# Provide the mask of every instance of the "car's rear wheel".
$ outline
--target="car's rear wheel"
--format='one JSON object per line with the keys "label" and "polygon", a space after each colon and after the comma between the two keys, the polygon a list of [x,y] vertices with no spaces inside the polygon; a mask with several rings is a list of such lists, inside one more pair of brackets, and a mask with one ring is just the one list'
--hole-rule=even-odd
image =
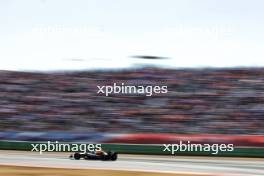
{"label": "car's rear wheel", "polygon": [[114,152],[114,154],[113,152],[110,159],[113,161],[117,160],[117,153]]}

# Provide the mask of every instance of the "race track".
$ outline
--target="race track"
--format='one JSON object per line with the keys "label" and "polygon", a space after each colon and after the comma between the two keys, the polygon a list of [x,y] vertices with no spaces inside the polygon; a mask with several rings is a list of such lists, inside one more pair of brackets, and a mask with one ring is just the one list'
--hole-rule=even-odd
{"label": "race track", "polygon": [[86,169],[100,169],[138,171],[156,172],[165,173],[177,173],[200,174],[207,174],[217,176],[233,176],[235,175],[240,176],[247,175],[264,176],[264,159],[242,158],[229,158],[213,157],[215,158],[207,157],[190,157],[168,156],[156,156],[134,155],[119,155],[118,160],[114,162],[110,161],[96,161],[74,160],[68,159],[69,153],[49,153],[47,152],[41,155],[36,152],[5,151],[3,149],[0,153],[0,165],[19,166],[44,167],[55,168],[63,168]]}

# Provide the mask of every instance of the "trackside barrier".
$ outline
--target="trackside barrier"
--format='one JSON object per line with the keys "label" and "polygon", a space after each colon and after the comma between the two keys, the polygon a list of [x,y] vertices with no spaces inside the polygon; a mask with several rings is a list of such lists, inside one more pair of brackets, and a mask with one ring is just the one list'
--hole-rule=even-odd
{"label": "trackside barrier", "polygon": [[[102,148],[107,151],[110,150],[117,151],[115,152],[126,154],[144,154],[163,155],[171,155],[171,153],[167,151],[163,152],[164,148],[163,145],[159,145],[133,144],[102,144]],[[175,155],[178,156],[182,155],[183,156],[220,156],[241,157],[264,157],[264,148],[260,147],[235,147],[233,152],[220,152],[216,155],[214,155],[209,152],[189,152],[191,151],[185,152],[175,152]],[[31,147],[32,142],[17,141],[0,141],[0,150],[18,150],[31,151],[32,147],[32,145]],[[41,143],[43,142],[33,142],[33,144]]]}

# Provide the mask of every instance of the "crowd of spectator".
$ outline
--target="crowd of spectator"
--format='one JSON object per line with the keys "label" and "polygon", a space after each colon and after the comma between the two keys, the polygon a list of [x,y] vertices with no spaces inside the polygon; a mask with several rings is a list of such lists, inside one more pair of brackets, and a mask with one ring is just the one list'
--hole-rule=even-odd
{"label": "crowd of spectator", "polygon": [[[0,131],[24,131],[45,132],[50,131],[91,133],[95,132],[118,133],[202,133],[237,134],[264,134],[264,69],[260,68],[206,69],[174,69],[152,68],[137,68],[139,69],[68,72],[24,72],[0,71]],[[123,82],[128,84],[165,85],[169,88],[167,94],[157,94],[150,97],[142,95],[123,95],[115,94],[108,96],[97,94],[97,86]]]}

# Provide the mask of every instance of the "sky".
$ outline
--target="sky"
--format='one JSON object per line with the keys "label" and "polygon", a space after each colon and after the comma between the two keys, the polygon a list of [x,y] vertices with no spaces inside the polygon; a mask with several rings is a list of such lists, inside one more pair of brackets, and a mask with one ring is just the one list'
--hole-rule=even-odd
{"label": "sky", "polygon": [[[70,70],[108,68],[124,68],[136,65],[152,64],[158,66],[178,68],[185,67],[264,67],[264,1],[260,0],[23,0],[0,0],[0,70]],[[161,60],[143,60],[130,57],[136,55],[149,55],[160,56],[170,58]]]}

